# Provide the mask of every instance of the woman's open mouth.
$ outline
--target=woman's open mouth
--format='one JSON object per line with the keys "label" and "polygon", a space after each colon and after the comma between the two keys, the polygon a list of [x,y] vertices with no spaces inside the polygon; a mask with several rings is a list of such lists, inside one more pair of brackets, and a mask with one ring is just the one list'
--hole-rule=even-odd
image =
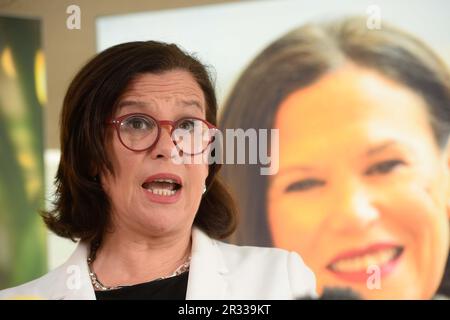
{"label": "woman's open mouth", "polygon": [[148,177],[141,186],[145,189],[147,197],[153,202],[162,203],[173,203],[177,201],[181,192],[182,186],[181,178],[175,175],[166,173],[161,173]]}
{"label": "woman's open mouth", "polygon": [[366,281],[371,274],[378,268],[381,276],[385,276],[392,272],[403,254],[404,247],[398,245],[388,244],[375,244],[363,249],[353,250],[342,253],[336,257],[327,265],[327,269],[332,272],[335,276],[348,281],[356,281],[354,282]]}

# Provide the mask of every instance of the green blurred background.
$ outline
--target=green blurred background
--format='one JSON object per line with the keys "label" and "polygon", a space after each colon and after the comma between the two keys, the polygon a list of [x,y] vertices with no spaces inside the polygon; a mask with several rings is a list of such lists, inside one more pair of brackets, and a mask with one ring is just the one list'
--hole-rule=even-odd
{"label": "green blurred background", "polygon": [[32,279],[45,273],[47,269],[46,244],[46,232],[39,216],[39,210],[44,209],[43,120],[42,122],[43,108],[46,102],[45,85],[45,60],[42,52],[40,31],[41,25],[40,20],[4,17],[0,17],[0,289],[16,285]]}

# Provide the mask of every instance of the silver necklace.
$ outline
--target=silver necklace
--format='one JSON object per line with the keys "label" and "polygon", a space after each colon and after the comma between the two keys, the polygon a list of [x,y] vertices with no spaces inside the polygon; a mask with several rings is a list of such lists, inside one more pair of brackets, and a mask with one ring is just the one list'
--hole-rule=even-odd
{"label": "silver necklace", "polygon": [[[103,285],[92,268],[92,265],[94,261],[96,256],[96,252],[100,244],[95,244],[91,246],[91,252],[87,260],[89,275],[91,282],[95,290],[100,291],[106,291],[119,289],[125,287],[131,286],[132,285],[107,286]],[[171,275],[158,278],[151,281],[150,282],[156,281],[173,277],[177,276],[183,273],[188,271],[190,267],[191,256],[189,256],[186,261],[175,270]]]}

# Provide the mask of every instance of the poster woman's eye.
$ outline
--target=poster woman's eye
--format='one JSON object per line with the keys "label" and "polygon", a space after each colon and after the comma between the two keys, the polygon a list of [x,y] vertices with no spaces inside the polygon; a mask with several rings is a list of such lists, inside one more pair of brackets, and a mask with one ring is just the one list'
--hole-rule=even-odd
{"label": "poster woman's eye", "polygon": [[320,187],[324,185],[325,185],[325,181],[317,179],[311,178],[307,178],[309,179],[304,179],[296,181],[288,185],[286,189],[285,188],[285,192],[302,192],[310,190],[314,188]]}
{"label": "poster woman's eye", "polygon": [[397,167],[405,164],[405,162],[401,160],[395,159],[391,159],[393,160],[390,160],[379,162],[369,167],[365,172],[366,175],[371,175],[380,174],[382,175],[387,174],[393,171]]}

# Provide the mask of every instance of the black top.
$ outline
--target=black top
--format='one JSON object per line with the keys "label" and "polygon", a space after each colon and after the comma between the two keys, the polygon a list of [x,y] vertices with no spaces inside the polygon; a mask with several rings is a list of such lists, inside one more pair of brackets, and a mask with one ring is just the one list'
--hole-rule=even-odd
{"label": "black top", "polygon": [[189,272],[185,272],[180,275],[164,279],[151,281],[150,282],[124,287],[117,289],[105,291],[95,291],[96,299],[99,300],[185,300],[186,298],[187,285]]}

